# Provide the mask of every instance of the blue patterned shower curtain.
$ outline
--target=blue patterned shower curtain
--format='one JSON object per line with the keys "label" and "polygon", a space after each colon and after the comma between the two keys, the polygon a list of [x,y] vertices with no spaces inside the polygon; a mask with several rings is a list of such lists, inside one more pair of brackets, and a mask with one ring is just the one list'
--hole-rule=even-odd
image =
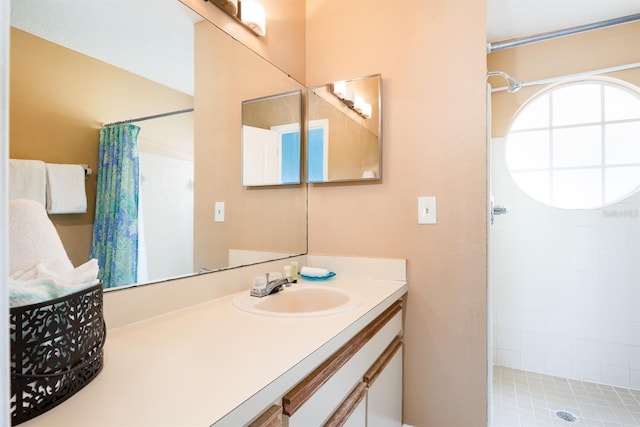
{"label": "blue patterned shower curtain", "polygon": [[123,124],[104,127],[100,129],[99,163],[98,167],[96,205],[91,252],[91,257],[97,259],[100,267],[100,277],[105,288],[137,283],[138,245],[138,211],[139,189],[139,158],[137,138],[140,128],[131,124]]}

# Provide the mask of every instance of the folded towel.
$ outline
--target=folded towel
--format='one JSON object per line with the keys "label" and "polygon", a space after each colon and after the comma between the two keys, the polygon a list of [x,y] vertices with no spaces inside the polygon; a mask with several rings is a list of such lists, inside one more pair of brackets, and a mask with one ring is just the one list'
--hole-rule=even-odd
{"label": "folded towel", "polygon": [[92,259],[76,268],[65,272],[56,271],[41,262],[30,268],[18,271],[12,274],[9,279],[9,290],[10,306],[13,307],[37,303],[61,297],[85,289],[98,283],[98,264],[96,259]]}
{"label": "folded towel", "polygon": [[44,206],[46,201],[46,168],[44,162],[37,160],[28,160],[10,159],[9,164],[9,199],[28,199],[36,201]]}
{"label": "folded towel", "polygon": [[17,282],[12,279],[9,279],[8,289],[9,295],[9,304],[10,308],[33,304],[57,298],[58,293],[54,286],[43,280],[42,283],[36,283],[25,286],[24,284]]}
{"label": "folded towel", "polygon": [[330,273],[327,269],[321,268],[317,268],[313,267],[303,266],[300,272],[301,276],[314,277],[327,277]]}
{"label": "folded towel", "polygon": [[34,201],[25,199],[9,200],[9,275],[21,270],[31,268],[38,263],[43,263],[51,270],[60,274],[74,270],[73,265],[70,261],[57,232],[53,224],[47,215],[44,206]]}
{"label": "folded towel", "polygon": [[38,303],[62,297],[82,290],[98,284],[99,280],[78,285],[72,286],[62,286],[51,279],[36,279],[26,282],[16,281],[10,278],[8,287],[9,295],[9,301],[10,307],[15,307]]}
{"label": "folded towel", "polygon": [[73,164],[54,164],[46,163],[47,181],[47,213],[52,214],[85,213],[87,210],[87,202],[85,186],[85,173],[84,169],[81,165]]}
{"label": "folded towel", "polygon": [[14,280],[22,282],[27,282],[32,280],[49,279],[63,286],[71,286],[94,282],[97,278],[99,270],[97,259],[92,259],[78,267],[69,271],[56,271],[56,269],[42,262],[36,263],[33,267],[14,272],[10,277]]}

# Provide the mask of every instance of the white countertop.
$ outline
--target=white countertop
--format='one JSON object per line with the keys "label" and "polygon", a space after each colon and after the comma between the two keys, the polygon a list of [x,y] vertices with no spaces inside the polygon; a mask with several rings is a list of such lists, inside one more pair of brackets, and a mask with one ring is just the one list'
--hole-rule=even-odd
{"label": "white countertop", "polygon": [[[267,407],[407,291],[406,281],[349,278],[338,276],[323,285],[355,291],[362,296],[362,304],[350,312],[321,317],[282,318],[245,313],[232,306],[231,300],[235,294],[124,327],[109,331],[105,347],[105,361],[103,370],[90,384],[59,406],[27,422],[22,426],[66,426],[177,426],[240,425],[247,412],[258,411]],[[298,286],[311,282],[300,280]]]}

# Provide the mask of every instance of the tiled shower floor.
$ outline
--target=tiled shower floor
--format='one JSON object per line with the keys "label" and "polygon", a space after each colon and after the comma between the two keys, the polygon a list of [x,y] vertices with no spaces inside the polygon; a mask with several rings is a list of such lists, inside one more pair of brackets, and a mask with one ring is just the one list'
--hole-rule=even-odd
{"label": "tiled shower floor", "polygon": [[[493,422],[491,427],[594,427],[640,427],[640,391],[568,379],[498,366],[494,366],[492,388]],[[556,415],[556,411],[565,411],[575,416],[578,421],[571,422],[565,421]]]}

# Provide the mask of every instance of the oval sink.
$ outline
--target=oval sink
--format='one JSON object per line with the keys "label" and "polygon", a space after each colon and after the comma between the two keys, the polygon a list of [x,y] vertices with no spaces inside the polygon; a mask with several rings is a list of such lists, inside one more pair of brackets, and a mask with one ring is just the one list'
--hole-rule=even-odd
{"label": "oval sink", "polygon": [[292,317],[317,316],[329,315],[353,310],[361,304],[362,300],[358,294],[345,290],[323,286],[304,284],[287,288],[277,293],[260,298],[250,296],[248,292],[238,295],[232,299],[232,304],[237,308],[246,312],[263,315]]}

